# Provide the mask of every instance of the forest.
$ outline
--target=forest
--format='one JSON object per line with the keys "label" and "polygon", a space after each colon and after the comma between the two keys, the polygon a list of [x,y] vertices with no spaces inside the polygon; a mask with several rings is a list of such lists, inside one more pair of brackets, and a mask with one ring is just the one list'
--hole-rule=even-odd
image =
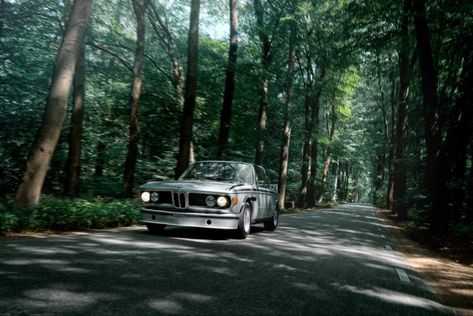
{"label": "forest", "polygon": [[[193,160],[230,160],[252,162],[264,166],[271,181],[278,184],[280,208],[310,208],[327,203],[365,202],[393,211],[399,220],[413,219],[432,233],[459,232],[473,233],[473,88],[473,2],[453,0],[180,0],[0,0],[0,232],[25,227],[18,215],[34,211],[38,219],[58,223],[56,208],[60,207],[69,212],[87,210],[120,210],[124,213],[137,206],[139,186],[148,180],[176,179]],[[126,215],[120,223],[133,221]]]}

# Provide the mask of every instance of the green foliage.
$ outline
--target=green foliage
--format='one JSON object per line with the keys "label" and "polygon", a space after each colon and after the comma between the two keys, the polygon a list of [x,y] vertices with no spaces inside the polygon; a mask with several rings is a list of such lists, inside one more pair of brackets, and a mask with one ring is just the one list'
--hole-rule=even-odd
{"label": "green foliage", "polygon": [[58,198],[51,196],[43,196],[41,203],[30,208],[15,208],[3,201],[0,212],[0,233],[28,231],[37,231],[50,230],[57,231],[76,230],[100,228],[124,226],[138,224],[140,217],[139,207],[140,205],[137,200],[122,200],[102,199],[98,198],[92,199],[78,199]]}

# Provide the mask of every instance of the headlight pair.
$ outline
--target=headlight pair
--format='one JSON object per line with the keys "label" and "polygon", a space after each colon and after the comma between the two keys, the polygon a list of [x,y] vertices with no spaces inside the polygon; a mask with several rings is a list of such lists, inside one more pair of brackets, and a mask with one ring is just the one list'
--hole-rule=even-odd
{"label": "headlight pair", "polygon": [[212,195],[210,195],[205,198],[205,202],[208,207],[213,207],[216,205],[221,208],[224,208],[228,206],[229,204],[229,200],[227,197],[223,196],[219,196],[216,198]]}
{"label": "headlight pair", "polygon": [[149,192],[145,191],[141,193],[141,200],[146,203],[151,202],[155,203],[159,200],[159,196],[158,192]]}

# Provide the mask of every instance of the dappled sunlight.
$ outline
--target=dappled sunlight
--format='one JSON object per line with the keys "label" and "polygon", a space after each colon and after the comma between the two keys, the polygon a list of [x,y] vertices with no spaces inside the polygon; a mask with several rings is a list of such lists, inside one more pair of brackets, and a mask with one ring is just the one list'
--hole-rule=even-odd
{"label": "dappled sunlight", "polygon": [[372,288],[368,289],[364,288],[360,288],[355,286],[344,285],[339,288],[357,294],[364,295],[382,300],[390,303],[406,305],[419,307],[431,310],[434,309],[438,309],[440,310],[445,309],[444,306],[435,301],[399,292],[392,291],[380,288]]}
{"label": "dappled sunlight", "polygon": [[[231,239],[229,232],[194,229],[172,229],[161,236],[150,234],[140,227],[112,232],[103,232],[36,240],[34,244],[27,244],[21,237],[1,246],[0,276],[10,291],[0,290],[0,308],[7,306],[11,310],[26,310],[61,305],[62,300],[71,302],[62,304],[62,311],[89,313],[113,313],[121,306],[133,314],[218,314],[223,310],[239,310],[241,301],[246,301],[248,314],[280,314],[303,313],[309,306],[312,310],[329,305],[334,314],[346,314],[346,302],[353,300],[350,295],[364,296],[368,308],[381,308],[387,302],[398,305],[397,312],[407,308],[416,308],[416,312],[428,311],[437,306],[398,252],[386,249],[386,238],[377,220],[372,220],[373,209],[364,205],[351,212],[346,206],[326,211],[281,217],[280,227],[274,232],[267,232],[256,225],[246,240]],[[396,273],[396,269],[405,269],[417,286],[407,289]],[[104,308],[103,303],[115,299],[115,305]],[[127,297],[128,304],[119,300]],[[401,289],[410,290],[405,294]],[[35,279],[34,286],[29,283]]]}

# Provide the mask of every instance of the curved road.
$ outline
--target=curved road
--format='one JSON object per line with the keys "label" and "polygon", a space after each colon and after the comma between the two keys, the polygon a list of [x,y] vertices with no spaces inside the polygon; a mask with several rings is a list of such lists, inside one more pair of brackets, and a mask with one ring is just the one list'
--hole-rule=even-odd
{"label": "curved road", "polygon": [[246,240],[233,240],[227,232],[193,229],[168,229],[163,236],[151,235],[142,227],[68,235],[55,235],[42,238],[25,237],[0,239],[0,315],[258,315],[441,315],[453,313],[441,305],[419,277],[406,263],[385,231],[386,224],[378,216],[374,208],[366,205],[349,204],[335,208],[297,215],[281,217],[280,226],[273,234],[256,227]]}

